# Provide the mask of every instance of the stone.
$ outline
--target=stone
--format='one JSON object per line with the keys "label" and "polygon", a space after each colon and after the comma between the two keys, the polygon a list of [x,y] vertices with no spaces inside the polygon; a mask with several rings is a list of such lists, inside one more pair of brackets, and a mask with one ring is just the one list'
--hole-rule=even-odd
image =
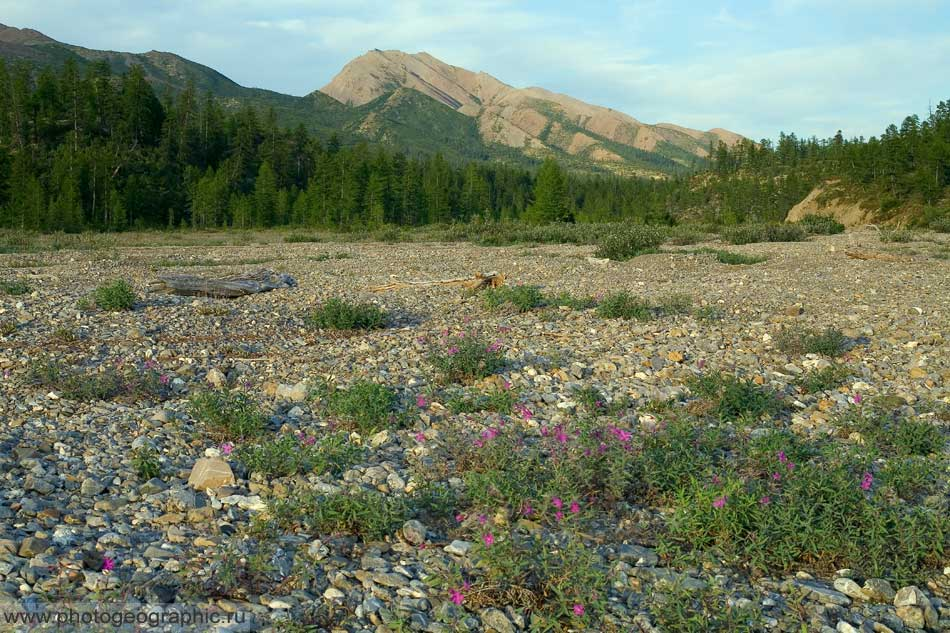
{"label": "stone", "polygon": [[401,532],[403,538],[409,543],[413,545],[421,545],[426,541],[427,529],[422,523],[417,520],[409,520],[404,523]]}
{"label": "stone", "polygon": [[835,579],[833,585],[834,589],[853,599],[860,600],[866,600],[866,596],[862,589],[854,580],[844,577]]}
{"label": "stone", "polygon": [[796,317],[804,313],[804,307],[800,304],[795,304],[785,308],[784,313],[787,317],[788,316]]}
{"label": "stone", "polygon": [[80,487],[80,491],[82,495],[88,497],[95,496],[101,493],[105,490],[105,485],[93,477],[84,478]]}
{"label": "stone", "polygon": [[481,611],[481,620],[487,629],[493,630],[499,633],[514,633],[515,630],[511,622],[505,614],[498,609],[493,608],[489,608]]}
{"label": "stone", "polygon": [[217,489],[223,486],[235,485],[235,478],[229,463],[220,458],[201,458],[196,462],[189,475],[188,484],[197,490]]}
{"label": "stone", "polygon": [[876,579],[872,578],[865,581],[862,591],[867,601],[889,604],[893,602],[896,593],[889,581],[882,579]]}
{"label": "stone", "polygon": [[466,556],[472,546],[472,542],[458,540],[454,540],[449,545],[445,546],[444,550],[446,553],[462,557]]}
{"label": "stone", "polygon": [[667,360],[672,362],[679,363],[683,362],[684,358],[684,354],[679,351],[670,351],[667,355]]}
{"label": "stone", "polygon": [[834,590],[814,582],[809,582],[797,581],[796,584],[800,587],[805,590],[807,595],[813,600],[826,604],[830,604],[843,606],[847,606],[851,603],[851,599],[841,592]]}
{"label": "stone", "polygon": [[227,378],[223,372],[216,368],[212,368],[206,375],[206,381],[213,386],[217,388],[221,388],[227,384]]}
{"label": "stone", "polygon": [[906,626],[919,629],[936,629],[938,621],[938,615],[932,604],[925,594],[917,586],[908,586],[900,589],[896,594],[893,603],[898,616]]}
{"label": "stone", "polygon": [[44,538],[28,537],[21,542],[18,552],[18,556],[25,558],[31,558],[46,551],[50,546],[50,541]]}
{"label": "stone", "polygon": [[836,630],[839,633],[860,633],[860,631],[846,621],[842,620],[837,623]]}
{"label": "stone", "polygon": [[345,598],[345,594],[341,591],[335,587],[331,586],[324,591],[323,596],[325,600],[334,602],[341,601]]}
{"label": "stone", "polygon": [[301,402],[306,400],[310,392],[308,383],[304,380],[293,385],[283,384],[278,384],[274,395],[278,399],[288,400],[292,402]]}

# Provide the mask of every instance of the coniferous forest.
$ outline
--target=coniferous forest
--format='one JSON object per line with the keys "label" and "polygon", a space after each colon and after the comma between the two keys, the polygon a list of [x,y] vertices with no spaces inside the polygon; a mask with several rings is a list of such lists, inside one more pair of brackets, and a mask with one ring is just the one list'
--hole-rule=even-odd
{"label": "coniferous forest", "polygon": [[157,94],[138,66],[115,76],[106,63],[93,64],[81,71],[69,61],[59,69],[36,69],[23,62],[9,67],[0,59],[0,227],[45,231],[116,230],[174,227],[253,227],[302,226],[348,230],[372,228],[388,224],[407,226],[485,219],[531,221],[616,221],[673,223],[685,217],[725,223],[784,219],[785,213],[823,179],[838,178],[877,193],[887,206],[913,199],[939,206],[950,184],[950,102],[943,102],[924,120],[909,116],[900,127],[890,126],[880,138],[804,140],[783,133],[775,145],[766,140],[714,148],[705,172],[676,177],[648,179],[566,172],[551,159],[536,168],[498,162],[451,163],[439,154],[426,155],[363,143],[343,144],[336,135],[318,139],[303,127],[281,128],[274,112],[226,104],[191,87],[176,94]]}

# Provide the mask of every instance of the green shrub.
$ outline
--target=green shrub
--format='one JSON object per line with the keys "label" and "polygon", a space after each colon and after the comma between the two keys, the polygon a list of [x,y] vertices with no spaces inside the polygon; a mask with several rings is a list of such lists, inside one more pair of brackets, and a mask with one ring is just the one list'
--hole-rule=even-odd
{"label": "green shrub", "polygon": [[463,393],[451,397],[446,403],[446,407],[451,411],[456,414],[486,411],[502,414],[510,414],[518,396],[513,390],[496,388],[484,393],[468,394]]}
{"label": "green shrub", "polygon": [[721,422],[734,422],[742,420],[758,420],[764,416],[777,414],[783,407],[776,393],[751,381],[721,372],[707,372],[694,378],[689,385],[695,394],[711,403],[712,407],[711,412]]}
{"label": "green shrub", "polygon": [[605,258],[617,261],[625,261],[643,254],[656,252],[659,246],[664,242],[665,236],[664,232],[658,227],[645,225],[624,225],[613,232],[606,234],[600,241],[595,256],[601,258]]}
{"label": "green shrub", "polygon": [[822,331],[809,330],[799,326],[795,326],[782,329],[775,338],[776,345],[782,351],[789,354],[818,354],[835,357],[844,353],[848,344],[848,338],[838,329],[829,327]]}
{"label": "green shrub", "polygon": [[595,307],[597,303],[596,299],[591,296],[576,296],[566,292],[562,292],[554,297],[547,300],[548,305],[562,307],[567,307],[573,310],[584,310]]}
{"label": "green shrub", "polygon": [[713,251],[718,262],[729,265],[752,265],[766,261],[768,257],[764,256],[748,255],[722,250]]}
{"label": "green shrub", "polygon": [[693,299],[690,295],[683,293],[671,293],[660,297],[654,310],[662,316],[689,314],[693,303]]}
{"label": "green shrub", "polygon": [[387,387],[370,381],[363,380],[352,383],[347,389],[332,388],[326,395],[324,405],[328,414],[337,418],[347,427],[357,431],[362,434],[370,434],[391,427],[401,426],[402,419],[396,413],[397,398],[394,392]]}
{"label": "green shrub", "polygon": [[950,214],[945,217],[932,219],[928,224],[928,228],[936,232],[943,233],[950,233]]}
{"label": "green shrub", "polygon": [[837,365],[833,364],[821,369],[813,369],[806,372],[796,380],[796,385],[805,393],[816,393],[833,390],[842,385],[852,373],[850,369],[843,365]]}
{"label": "green shrub", "polygon": [[132,466],[139,478],[144,481],[160,476],[161,470],[158,451],[154,448],[149,446],[144,446],[133,451],[132,458]]}
{"label": "green shrub", "polygon": [[17,280],[11,281],[0,282],[0,291],[8,295],[13,296],[25,295],[32,291],[32,288],[24,282]]}
{"label": "green shrub", "polygon": [[2,319],[0,322],[0,335],[5,336],[9,336],[13,334],[17,331],[18,327],[17,322],[13,319]]}
{"label": "green shrub", "polygon": [[204,391],[193,395],[190,400],[191,414],[196,420],[205,425],[208,431],[217,438],[238,441],[245,441],[259,437],[265,430],[267,421],[265,416],[258,407],[246,394],[235,392]]}
{"label": "green shrub", "polygon": [[321,329],[350,330],[365,330],[383,328],[388,318],[387,313],[374,304],[368,303],[355,303],[335,298],[331,298],[324,302],[309,315],[306,320],[310,327]]}
{"label": "green shrub", "polygon": [[97,287],[94,293],[94,299],[96,306],[100,309],[110,311],[123,311],[132,310],[137,299],[137,297],[131,285],[125,280],[119,279]]}
{"label": "green shrub", "polygon": [[914,241],[917,239],[917,235],[912,230],[895,228],[896,229],[882,229],[879,233],[879,238],[882,243],[906,243]]}
{"label": "green shrub", "polygon": [[845,226],[830,216],[824,216],[813,214],[807,214],[798,221],[798,224],[802,226],[809,234],[816,235],[832,235],[844,232]]}
{"label": "green shrub", "polygon": [[496,373],[505,366],[505,355],[500,341],[488,342],[478,335],[474,333],[445,337],[439,349],[430,355],[430,361],[438,373],[441,381],[446,383],[457,382],[469,382],[483,378]]}
{"label": "green shrub", "polygon": [[246,466],[249,472],[262,474],[267,477],[280,477],[315,472],[319,474],[328,473],[337,476],[359,461],[364,452],[362,448],[350,443],[348,433],[335,433],[319,438],[301,433],[295,434],[284,433],[276,438],[239,447],[236,453],[237,458]]}
{"label": "green shrub", "polygon": [[51,360],[36,360],[29,364],[24,381],[30,385],[56,391],[67,399],[88,402],[102,400],[124,399],[133,401],[141,399],[161,399],[169,396],[168,376],[148,366],[102,367],[99,371],[89,372],[82,369],[68,366],[59,361]]}
{"label": "green shrub", "polygon": [[288,243],[312,243],[321,242],[322,240],[319,236],[310,234],[300,233],[291,233],[283,237],[283,242]]}
{"label": "green shrub", "polygon": [[377,491],[361,490],[352,494],[337,493],[328,495],[309,493],[274,500],[271,506],[271,512],[279,526],[287,530],[301,527],[309,533],[324,535],[344,533],[360,536],[367,540],[379,540],[392,535],[402,524],[413,516],[413,509],[407,498],[384,494]]}
{"label": "green shrub", "polygon": [[664,589],[662,593],[653,595],[649,608],[660,630],[681,633],[757,633],[764,630],[761,613],[754,603],[745,607],[736,606],[721,589],[715,588],[696,590],[674,585]]}
{"label": "green shrub", "polygon": [[597,307],[597,315],[603,318],[631,320],[647,321],[654,317],[653,309],[645,300],[625,292],[617,292],[606,296],[602,299]]}
{"label": "green shrub", "polygon": [[808,237],[804,228],[795,224],[748,224],[723,229],[721,233],[722,238],[732,244],[739,245],[760,242],[794,242],[803,241]]}
{"label": "green shrub", "polygon": [[544,306],[547,302],[539,287],[534,285],[519,285],[515,286],[501,286],[484,290],[483,295],[486,306],[494,310],[505,305],[511,305],[520,312],[526,312]]}

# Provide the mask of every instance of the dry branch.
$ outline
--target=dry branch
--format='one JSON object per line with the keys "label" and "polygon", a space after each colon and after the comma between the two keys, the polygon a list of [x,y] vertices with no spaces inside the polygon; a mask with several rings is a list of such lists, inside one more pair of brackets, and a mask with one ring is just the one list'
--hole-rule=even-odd
{"label": "dry branch", "polygon": [[369,290],[373,292],[379,292],[402,289],[411,287],[422,286],[444,285],[449,286],[461,286],[473,290],[479,290],[488,287],[494,288],[503,285],[505,280],[505,276],[494,271],[487,273],[478,273],[473,277],[456,278],[439,280],[409,281],[397,281],[387,284],[370,288]]}
{"label": "dry branch", "polygon": [[174,274],[164,275],[149,283],[149,290],[155,292],[166,292],[186,296],[202,296],[224,298],[233,298],[251,294],[296,286],[296,281],[288,274],[275,272],[267,269],[239,273],[217,278],[205,278],[189,275]]}

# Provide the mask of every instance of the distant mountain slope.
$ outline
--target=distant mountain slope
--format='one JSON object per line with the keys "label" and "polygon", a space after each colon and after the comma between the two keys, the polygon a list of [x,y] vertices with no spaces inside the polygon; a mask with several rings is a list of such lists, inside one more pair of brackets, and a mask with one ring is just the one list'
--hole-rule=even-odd
{"label": "distant mountain slope", "polygon": [[362,106],[398,88],[411,88],[477,120],[480,136],[485,142],[517,149],[529,156],[539,157],[551,153],[573,158],[573,162],[589,162],[620,171],[641,169],[667,171],[678,166],[688,166],[696,158],[706,158],[710,145],[722,141],[730,145],[741,139],[740,135],[718,128],[704,132],[670,124],[647,125],[626,114],[607,108],[588,104],[572,97],[538,88],[514,88],[483,72],[474,72],[447,64],[426,53],[409,54],[399,51],[373,50],[349,62],[334,79],[320,90],[347,105]]}
{"label": "distant mountain slope", "polygon": [[169,52],[132,53],[89,49],[57,41],[37,31],[0,25],[0,58],[13,62],[24,60],[38,67],[60,67],[70,58],[81,68],[104,60],[117,75],[139,64],[157,93],[183,91],[190,81],[200,93],[208,91],[230,110],[249,105],[264,109],[273,107],[281,124],[288,126],[302,125],[326,136],[334,132],[350,143],[361,138],[414,153],[442,152],[449,159],[503,160],[527,165],[552,155],[571,169],[641,175],[661,175],[677,172],[706,157],[710,142],[733,144],[743,137],[719,128],[705,132],[667,124],[647,125],[626,114],[537,88],[516,89],[485,73],[477,73],[446,64],[428,54],[374,50],[349,62],[327,86],[302,98],[239,85],[216,70]]}

